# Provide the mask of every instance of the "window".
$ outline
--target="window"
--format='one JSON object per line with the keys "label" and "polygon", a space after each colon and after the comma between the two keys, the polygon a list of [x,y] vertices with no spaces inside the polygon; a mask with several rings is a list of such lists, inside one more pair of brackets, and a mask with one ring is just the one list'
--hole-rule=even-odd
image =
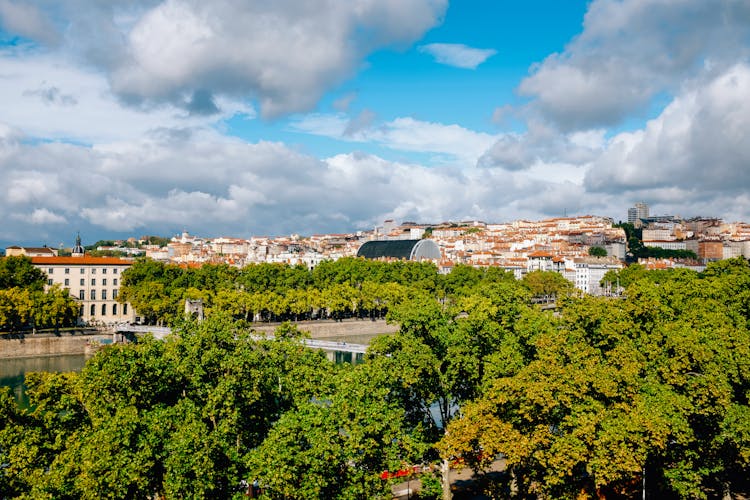
{"label": "window", "polygon": [[70,274],[70,270],[69,268],[65,268],[64,271],[65,274]]}
{"label": "window", "polygon": [[102,280],[102,286],[106,286],[107,284],[107,279],[105,278],[103,279]]}
{"label": "window", "polygon": [[102,270],[102,274],[107,274],[107,268],[103,268]]}
{"label": "window", "polygon": [[127,304],[123,304],[123,315],[127,315],[128,306]]}
{"label": "window", "polygon": [[82,278],[80,280],[80,286],[85,286],[85,280],[86,279]]}
{"label": "window", "polygon": [[96,285],[96,280],[97,279],[93,278],[91,280],[91,285],[94,286]]}
{"label": "window", "polygon": [[85,298],[85,290],[79,290],[79,300],[84,300]]}
{"label": "window", "polygon": [[95,306],[93,303],[90,307],[90,316],[95,316],[96,311]]}
{"label": "window", "polygon": [[53,281],[52,279],[48,279],[48,282],[47,282],[49,286],[52,286],[53,285]]}
{"label": "window", "polygon": [[53,274],[54,268],[48,268],[48,274]]}
{"label": "window", "polygon": [[80,274],[84,274],[85,273],[85,269],[84,268],[80,268]]}
{"label": "window", "polygon": [[106,315],[106,304],[102,304],[101,309],[101,315],[104,316]]}
{"label": "window", "polygon": [[118,285],[118,280],[119,279],[115,278],[113,280],[113,285],[116,286]]}
{"label": "window", "polygon": [[102,289],[101,292],[101,298],[102,300],[106,300],[106,289]]}
{"label": "window", "polygon": [[95,300],[96,298],[96,291],[92,289],[90,292],[90,296],[91,300]]}
{"label": "window", "polygon": [[112,293],[112,298],[115,299],[117,298],[118,294],[118,290],[116,289],[114,289]]}
{"label": "window", "polygon": [[64,284],[65,286],[69,286],[69,279],[67,278],[64,279]]}
{"label": "window", "polygon": [[118,274],[118,268],[114,268],[113,270],[113,274]]}
{"label": "window", "polygon": [[92,268],[91,271],[92,274],[96,274],[96,269],[94,268]]}
{"label": "window", "polygon": [[112,315],[115,316],[117,315],[117,304],[113,304],[112,309]]}

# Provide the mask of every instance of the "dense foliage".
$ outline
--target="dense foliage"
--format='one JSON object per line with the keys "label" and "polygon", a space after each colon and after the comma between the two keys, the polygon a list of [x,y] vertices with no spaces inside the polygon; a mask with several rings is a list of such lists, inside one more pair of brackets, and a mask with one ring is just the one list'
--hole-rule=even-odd
{"label": "dense foliage", "polygon": [[304,348],[299,331],[288,325],[278,328],[275,339],[256,339],[247,328],[224,317],[216,316],[200,324],[184,323],[164,343],[147,337],[135,344],[109,346],[90,360],[80,374],[31,374],[26,381],[32,410],[19,410],[8,391],[0,394],[0,498],[49,498],[215,498],[244,497],[247,483],[259,479],[269,498],[371,498],[385,494],[389,485],[379,478],[381,471],[418,460],[426,446],[418,430],[406,426],[404,410],[388,398],[388,375],[367,364],[341,369],[327,360],[322,352]]}
{"label": "dense foliage", "polygon": [[681,270],[652,274],[635,268],[624,300],[587,297],[569,301],[555,320],[538,324],[527,345],[535,354],[517,370],[494,379],[482,395],[462,407],[462,414],[449,425],[450,435],[440,444],[444,454],[477,457],[473,465],[481,470],[488,458],[501,452],[506,458],[519,496],[544,496],[571,498],[578,496],[637,496],[643,483],[660,497],[701,498],[728,496],[733,488],[747,488],[746,478],[750,469],[750,336],[748,329],[750,298],[750,267],[742,258],[711,264],[703,275]]}
{"label": "dense foliage", "polygon": [[44,291],[46,276],[43,272],[32,265],[31,260],[26,257],[11,257],[0,258],[0,331],[11,332],[17,332],[25,329],[44,328],[57,328],[74,325],[78,316],[79,308],[78,303],[72,298],[68,292],[56,286]]}
{"label": "dense foliage", "polygon": [[644,258],[665,258],[688,259],[696,260],[698,257],[694,251],[688,250],[675,250],[645,246],[642,240],[642,228],[635,228],[633,224],[629,223],[620,223],[613,226],[621,228],[625,231],[629,256],[633,261]]}
{"label": "dense foliage", "polygon": [[467,266],[459,266],[447,276],[440,276],[432,263],[404,262],[383,262],[354,258],[346,258],[322,262],[311,271],[303,266],[290,266],[283,264],[253,264],[240,269],[227,265],[206,265],[196,268],[161,263],[147,259],[139,260],[123,274],[119,300],[130,303],[147,324],[170,324],[182,316],[185,299],[202,299],[207,312],[224,312],[237,319],[264,321],[277,321],[322,318],[340,319],[345,317],[376,318],[384,317],[391,307],[418,293],[424,293],[442,297],[457,293],[482,281],[513,280],[513,275],[500,269],[481,270]]}
{"label": "dense foliage", "polygon": [[601,257],[606,257],[607,255],[607,251],[605,248],[598,246],[592,246],[591,248],[590,246],[588,253],[590,256]]}
{"label": "dense foliage", "polygon": [[[628,282],[624,299],[584,297],[556,288],[558,312],[543,311],[530,300],[547,286],[563,286],[547,275],[519,283],[503,274],[460,267],[444,278],[420,267],[352,261],[326,264],[319,272],[273,266],[245,271],[219,266],[191,271],[144,262],[134,267],[134,276],[173,276],[185,289],[214,301],[222,291],[287,295],[303,290],[394,285],[403,289],[404,296],[388,304],[388,318],[401,326],[398,333],[374,339],[362,364],[337,366],[302,345],[299,331],[285,323],[272,341],[255,337],[241,314],[215,305],[203,323],[174,319],[176,334],[161,343],[147,338],[135,344],[109,346],[89,361],[81,374],[38,374],[28,378],[31,410],[20,410],[7,393],[0,398],[0,497],[43,498],[242,498],[248,483],[258,482],[264,499],[389,498],[389,484],[379,473],[421,463],[435,464],[440,472],[421,476],[432,495],[438,494],[437,482],[443,477],[443,499],[452,496],[445,480],[450,462],[463,462],[481,473],[501,453],[508,473],[486,477],[486,495],[496,498],[640,498],[643,483],[650,498],[710,498],[746,491],[750,460],[750,266],[742,258],[711,264],[703,274],[682,270],[652,274],[636,267],[620,279]],[[173,284],[163,296],[179,293]]]}

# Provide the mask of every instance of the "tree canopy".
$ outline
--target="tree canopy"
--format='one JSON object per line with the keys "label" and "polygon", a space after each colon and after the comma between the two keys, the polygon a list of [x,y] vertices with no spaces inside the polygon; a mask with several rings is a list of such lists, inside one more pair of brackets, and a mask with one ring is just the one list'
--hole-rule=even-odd
{"label": "tree canopy", "polygon": [[591,246],[589,249],[588,253],[590,256],[601,257],[606,257],[608,253],[606,249],[602,247],[598,246]]}
{"label": "tree canopy", "polygon": [[254,264],[238,269],[232,266],[207,264],[197,268],[166,264],[147,259],[140,259],[123,274],[118,300],[130,303],[148,324],[171,324],[182,316],[185,298],[203,299],[207,311],[228,313],[237,319],[268,321],[300,320],[323,317],[337,319],[346,317],[383,318],[389,309],[409,296],[425,293],[443,298],[465,294],[481,282],[512,280],[513,275],[500,269],[479,269],[468,266],[457,266],[449,275],[439,275],[434,264],[423,262],[385,262],[354,258],[344,258],[336,261],[323,261],[311,271],[303,266],[291,266],[284,264]]}
{"label": "tree canopy", "polygon": [[57,328],[74,325],[78,317],[79,307],[74,298],[65,290],[56,285],[45,292],[44,287],[46,279],[46,274],[32,265],[31,260],[27,257],[10,257],[0,258],[0,331],[16,332],[24,329],[43,328]]}
{"label": "tree canopy", "polygon": [[[629,284],[625,300],[587,297],[568,301],[557,319],[535,331],[531,341],[535,355],[515,373],[496,378],[485,393],[463,407],[461,418],[453,420],[441,445],[444,454],[491,457],[503,453],[519,493],[563,497],[623,494],[633,497],[645,479],[649,490],[686,498],[706,498],[730,491],[734,484],[741,486],[750,465],[750,416],[747,397],[750,392],[750,338],[747,327],[747,294],[731,295],[728,289],[742,289],[750,276],[750,266],[740,259],[709,266],[704,275],[677,271],[664,280],[639,279]],[[473,463],[479,469],[486,465],[486,458]]]}
{"label": "tree canopy", "polygon": [[0,289],[20,288],[35,291],[42,291],[46,280],[46,274],[32,265],[31,261],[28,257],[20,256],[12,256],[0,258]]}
{"label": "tree canopy", "polygon": [[[159,294],[174,293],[164,275],[186,287],[184,293],[209,295],[213,312],[202,322],[174,319],[174,334],[162,342],[147,337],[132,344],[108,346],[91,359],[80,374],[36,374],[28,377],[30,409],[20,409],[6,392],[0,395],[0,493],[7,498],[185,498],[239,498],[256,481],[264,499],[336,498],[341,499],[390,498],[388,473],[420,464],[437,464],[438,472],[421,475],[426,485],[441,479],[443,499],[452,497],[447,478],[451,463],[463,463],[483,473],[498,456],[505,460],[506,473],[485,476],[486,495],[517,498],[635,498],[645,483],[649,498],[713,498],[747,492],[750,461],[750,266],[743,258],[711,263],[702,274],[679,269],[654,274],[638,267],[619,273],[626,292],[619,298],[558,294],[554,313],[532,304],[533,284],[506,279],[506,275],[462,269],[451,279],[434,278],[420,267],[376,271],[387,277],[376,281],[360,262],[346,262],[350,275],[330,265],[317,276],[303,269],[268,269],[272,282],[257,268],[245,282],[250,291],[237,287],[243,271],[221,267],[186,273],[181,268],[143,263],[134,267],[137,280],[148,278]],[[262,286],[270,300],[286,300],[289,310],[306,311],[310,303],[303,291],[317,290],[325,307],[382,308],[400,327],[398,333],[374,338],[361,364],[335,365],[302,344],[303,334],[290,324],[281,325],[273,340],[258,336],[249,328],[242,293],[260,293]],[[423,285],[395,281],[407,274]],[[282,277],[296,285],[282,288]]]}

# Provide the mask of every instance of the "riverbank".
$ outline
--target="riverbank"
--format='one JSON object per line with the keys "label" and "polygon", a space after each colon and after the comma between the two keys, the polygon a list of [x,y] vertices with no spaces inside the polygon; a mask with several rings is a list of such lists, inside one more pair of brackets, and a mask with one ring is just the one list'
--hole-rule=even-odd
{"label": "riverbank", "polygon": [[83,330],[79,330],[72,332],[66,332],[59,335],[51,334],[28,334],[9,336],[4,334],[0,340],[0,360],[7,359],[24,358],[46,356],[73,355],[80,355],[90,353],[95,346],[107,343],[111,343],[113,338],[112,334],[107,334],[94,330],[89,331]]}
{"label": "riverbank", "polygon": [[[346,319],[341,321],[325,320],[303,321],[293,322],[299,330],[309,332],[312,339],[334,339],[351,336],[372,337],[382,334],[398,332],[399,326],[395,324],[389,324],[383,319],[372,320],[350,319]],[[257,331],[268,334],[272,334],[281,323],[256,323],[251,326]]]}
{"label": "riverbank", "polygon": [[[0,360],[7,359],[46,356],[52,356],[89,353],[94,345],[110,343],[114,340],[112,334],[93,329],[85,330],[66,331],[57,335],[50,333],[7,335],[0,336]],[[303,321],[294,323],[300,330],[310,332],[312,339],[331,340],[339,340],[352,343],[368,343],[369,339],[380,334],[393,333],[398,330],[398,325],[387,324],[384,320],[366,320],[349,319],[341,321]],[[254,330],[271,335],[279,325],[275,323],[260,323],[251,325]]]}

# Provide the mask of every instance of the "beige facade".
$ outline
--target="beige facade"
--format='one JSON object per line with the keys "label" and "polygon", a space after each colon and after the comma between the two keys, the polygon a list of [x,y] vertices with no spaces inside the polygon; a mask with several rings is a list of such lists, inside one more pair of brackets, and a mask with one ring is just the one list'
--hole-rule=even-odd
{"label": "beige facade", "polygon": [[643,241],[644,246],[649,247],[656,247],[661,248],[667,250],[687,250],[687,244],[685,241],[667,240],[653,240],[647,241]]}
{"label": "beige facade", "polygon": [[47,247],[29,247],[11,246],[6,248],[5,255],[9,257],[13,256],[42,257],[57,256],[57,250]]}
{"label": "beige facade", "polygon": [[97,323],[109,324],[135,321],[136,313],[128,303],[121,304],[117,300],[120,288],[122,273],[132,265],[132,261],[118,258],[105,257],[73,256],[71,257],[32,257],[32,264],[46,273],[48,278],[47,283],[48,287],[56,284],[65,289],[81,304],[79,320],[88,324]]}
{"label": "beige facade", "polygon": [[673,241],[676,239],[673,233],[673,229],[661,228],[657,229],[642,229],[642,240],[644,243],[648,241],[657,241],[661,242],[666,241]]}

